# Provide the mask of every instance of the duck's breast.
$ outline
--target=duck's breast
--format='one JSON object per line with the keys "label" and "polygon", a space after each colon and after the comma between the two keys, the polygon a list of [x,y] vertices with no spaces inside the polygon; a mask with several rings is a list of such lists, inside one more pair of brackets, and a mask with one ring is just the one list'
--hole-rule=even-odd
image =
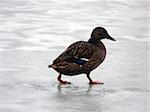
{"label": "duck's breast", "polygon": [[103,62],[106,56],[106,49],[103,43],[101,41],[97,46],[97,53],[98,57],[97,55],[98,60],[100,60],[101,64]]}

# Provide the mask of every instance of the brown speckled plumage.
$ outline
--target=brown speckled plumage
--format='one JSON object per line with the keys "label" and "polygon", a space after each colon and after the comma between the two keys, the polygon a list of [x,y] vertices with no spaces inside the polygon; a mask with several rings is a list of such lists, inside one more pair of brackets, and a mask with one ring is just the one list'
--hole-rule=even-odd
{"label": "brown speckled plumage", "polygon": [[[67,48],[58,58],[54,60],[53,65],[56,66],[55,70],[60,73],[64,74],[65,75],[75,75],[83,73],[88,73],[94,69],[100,64],[102,63],[105,58],[106,52],[105,46],[104,46],[102,42],[101,42],[97,44],[93,44],[86,42],[81,41],[74,43]],[[84,58],[89,59],[86,63],[81,66],[81,65],[74,63],[74,59],[76,58]]]}
{"label": "brown speckled plumage", "polygon": [[[61,54],[54,60],[52,65],[49,66],[51,67],[61,74],[68,75],[73,76],[71,75],[76,75],[84,73],[89,75],[91,71],[98,67],[104,60],[106,55],[106,50],[104,45],[101,41],[101,39],[107,38],[115,41],[116,40],[109,36],[109,35],[105,29],[101,27],[98,27],[94,29],[91,35],[91,37],[88,42],[83,41],[79,41],[74,43],[71,45]],[[81,65],[82,64],[78,64],[74,61],[77,59],[83,59],[81,58],[88,59],[85,63]]]}

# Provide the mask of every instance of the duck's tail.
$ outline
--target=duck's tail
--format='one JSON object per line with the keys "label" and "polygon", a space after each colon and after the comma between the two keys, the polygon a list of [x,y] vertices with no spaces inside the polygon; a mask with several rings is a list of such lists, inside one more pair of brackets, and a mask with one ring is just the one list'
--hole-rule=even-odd
{"label": "duck's tail", "polygon": [[56,68],[56,66],[52,64],[47,66],[49,67],[47,68]]}
{"label": "duck's tail", "polygon": [[48,68],[51,68],[52,66],[53,65],[48,65]]}

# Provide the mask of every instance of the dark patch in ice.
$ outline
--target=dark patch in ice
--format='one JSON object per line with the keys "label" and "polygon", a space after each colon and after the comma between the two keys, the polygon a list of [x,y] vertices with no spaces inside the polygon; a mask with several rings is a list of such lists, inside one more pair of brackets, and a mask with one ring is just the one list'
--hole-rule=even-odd
{"label": "dark patch in ice", "polygon": [[21,89],[19,88],[24,89],[33,89],[39,91],[48,91],[53,90],[54,86],[58,84],[56,83],[42,82],[28,82],[30,81],[22,82],[9,82],[5,81],[7,82],[1,82],[0,85],[0,90],[7,89],[13,90],[14,89]]}
{"label": "dark patch in ice", "polygon": [[133,92],[148,92],[149,91],[147,87],[147,89],[141,88],[126,88],[122,90]]}
{"label": "dark patch in ice", "polygon": [[0,112],[21,112],[14,109],[10,109],[2,107],[1,109],[0,107]]}

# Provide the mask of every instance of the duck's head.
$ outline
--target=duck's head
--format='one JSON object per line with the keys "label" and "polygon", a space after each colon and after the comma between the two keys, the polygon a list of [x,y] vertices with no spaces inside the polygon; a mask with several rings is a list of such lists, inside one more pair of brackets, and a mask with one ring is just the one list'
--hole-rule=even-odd
{"label": "duck's head", "polygon": [[90,37],[89,42],[95,43],[100,42],[101,39],[109,39],[113,41],[117,41],[109,35],[106,30],[107,29],[105,29],[102,27],[97,27],[92,31],[91,35],[91,39]]}

